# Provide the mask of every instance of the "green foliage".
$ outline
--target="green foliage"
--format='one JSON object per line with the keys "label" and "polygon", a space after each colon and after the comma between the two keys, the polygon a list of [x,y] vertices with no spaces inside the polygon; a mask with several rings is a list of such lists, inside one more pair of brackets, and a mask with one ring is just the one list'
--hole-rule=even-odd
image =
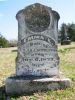
{"label": "green foliage", "polygon": [[[71,40],[71,41],[75,41],[75,24],[73,23],[70,23],[66,24],[68,30],[67,31],[68,35]],[[61,33],[61,40],[63,40],[65,36],[64,32],[65,34],[64,27],[65,23],[64,22],[61,26],[60,30],[59,31],[60,35]]]}
{"label": "green foliage", "polygon": [[31,100],[36,100],[38,99],[34,96],[32,96],[28,99]]}
{"label": "green foliage", "polygon": [[[71,93],[75,92],[75,89],[73,87],[73,86],[69,88],[67,88],[64,90],[51,91],[48,91],[47,94],[47,98],[50,98],[45,100],[71,100],[69,98],[71,94]],[[53,97],[53,95],[54,95],[54,96]],[[51,97],[52,97],[52,98],[51,99]],[[73,99],[72,98],[72,100],[73,100]]]}
{"label": "green foliage", "polygon": [[61,27],[59,31],[59,32],[61,35],[61,40],[63,40],[65,36],[64,25],[65,25],[64,22],[61,26]]}
{"label": "green foliage", "polygon": [[10,100],[17,100],[15,98],[11,98]]}
{"label": "green foliage", "polygon": [[75,41],[75,24],[72,23],[71,25],[70,22],[67,26],[68,28],[68,32],[69,36],[72,41]]}
{"label": "green foliage", "polygon": [[4,39],[6,38],[1,35],[0,36],[0,47],[4,48],[9,46],[9,44],[8,40]]}
{"label": "green foliage", "polygon": [[9,41],[4,37],[0,34],[0,48],[13,47],[17,47],[17,40],[11,40]]}
{"label": "green foliage", "polygon": [[10,40],[9,43],[9,47],[17,47],[17,40]]}
{"label": "green foliage", "polygon": [[70,51],[70,48],[63,48],[65,49],[61,49],[57,52],[59,52],[63,54],[65,54],[65,53]]}

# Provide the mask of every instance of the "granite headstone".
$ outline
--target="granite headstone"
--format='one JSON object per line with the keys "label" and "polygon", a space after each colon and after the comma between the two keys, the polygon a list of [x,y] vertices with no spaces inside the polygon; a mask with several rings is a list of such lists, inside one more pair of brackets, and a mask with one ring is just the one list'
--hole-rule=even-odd
{"label": "granite headstone", "polygon": [[[57,77],[59,73],[59,60],[57,48],[58,38],[58,21],[60,17],[58,13],[50,8],[51,7],[48,7],[38,3],[36,3],[26,7],[25,9],[21,10],[17,13],[16,17],[18,21],[18,51],[16,61],[16,76],[10,77],[6,79],[6,90],[7,94],[21,94],[25,93],[34,92],[41,90],[54,89],[62,88],[65,86],[69,86],[70,84],[69,79],[64,79],[56,78]],[[63,83],[63,84],[61,87],[60,84]],[[55,76],[56,76],[55,78],[54,77]]]}
{"label": "granite headstone", "polygon": [[16,18],[17,16],[18,24],[18,30],[19,28],[18,34],[19,38],[18,39],[18,49],[17,64],[17,68],[16,73],[17,75],[21,75],[26,76],[26,75],[43,76],[47,76],[56,75],[58,74],[59,64],[59,59],[57,49],[58,33],[58,26],[59,14],[51,9],[45,6],[41,5],[37,3],[27,7],[25,9],[18,12]]}

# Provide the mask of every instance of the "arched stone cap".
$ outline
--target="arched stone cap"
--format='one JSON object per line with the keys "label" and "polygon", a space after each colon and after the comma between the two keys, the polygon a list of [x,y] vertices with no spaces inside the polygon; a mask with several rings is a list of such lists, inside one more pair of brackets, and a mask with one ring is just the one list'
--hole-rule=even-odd
{"label": "arched stone cap", "polygon": [[34,32],[41,32],[45,30],[49,27],[50,23],[51,20],[49,10],[48,12],[48,7],[45,6],[38,3],[34,3],[36,4],[33,4],[29,6],[28,6],[24,9],[18,12],[17,17],[16,15],[17,19],[19,18],[19,14],[23,15],[25,19],[26,26],[31,30]]}
{"label": "arched stone cap", "polygon": [[36,4],[33,4],[29,6],[28,6],[24,9],[19,11],[16,16],[17,19],[19,19],[22,15],[25,21],[26,26],[30,29],[28,30],[32,30],[34,32],[42,32],[46,30],[47,28],[48,30],[48,27],[52,26],[53,22],[53,18],[57,20],[60,18],[59,14],[55,11],[54,11],[49,7],[46,6],[39,3],[34,3]]}
{"label": "arched stone cap", "polygon": [[60,15],[55,11],[53,10],[54,17],[57,18],[58,21],[60,19]]}
{"label": "arched stone cap", "polygon": [[[16,15],[17,20],[18,19],[18,15],[22,13],[25,13],[26,9],[30,8],[28,7],[37,6],[44,6],[47,10],[48,7],[39,3],[36,3],[32,4],[19,11],[18,12]],[[49,9],[51,9],[50,6]]]}

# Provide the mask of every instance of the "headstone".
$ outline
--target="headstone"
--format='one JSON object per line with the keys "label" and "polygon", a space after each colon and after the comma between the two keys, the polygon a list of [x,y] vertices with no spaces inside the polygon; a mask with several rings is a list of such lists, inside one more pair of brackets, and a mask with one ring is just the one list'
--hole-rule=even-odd
{"label": "headstone", "polygon": [[[61,81],[60,82],[60,78],[54,78],[54,76],[58,76],[59,74],[59,59],[57,50],[58,36],[58,26],[59,14],[55,11],[51,9],[51,8],[38,3],[37,3],[29,6],[24,9],[19,11],[16,16],[16,17],[18,21],[18,52],[16,62],[16,76],[8,78],[6,81],[6,92],[9,94],[19,94],[33,92],[40,91],[38,90],[56,89],[60,88],[60,84],[58,84],[63,82],[64,86],[69,86],[70,84],[69,79],[64,79]],[[62,86],[61,87],[62,89]]]}
{"label": "headstone", "polygon": [[68,34],[68,29],[66,24],[64,24],[64,37],[60,37],[62,38],[61,41],[61,45],[69,45],[71,43],[71,39],[70,41]]}
{"label": "headstone", "polygon": [[56,75],[58,74],[59,64],[59,59],[57,49],[57,39],[58,41],[57,33],[58,29],[57,26],[59,18],[59,14],[57,12],[50,10],[52,9],[45,6],[38,4],[33,4],[33,5],[26,7],[27,8],[23,10],[18,12],[16,18],[17,16],[19,32],[18,33],[19,38],[18,41],[18,49],[17,64],[17,68],[16,73],[19,77],[19,75],[25,76],[27,75],[42,76],[47,76]]}

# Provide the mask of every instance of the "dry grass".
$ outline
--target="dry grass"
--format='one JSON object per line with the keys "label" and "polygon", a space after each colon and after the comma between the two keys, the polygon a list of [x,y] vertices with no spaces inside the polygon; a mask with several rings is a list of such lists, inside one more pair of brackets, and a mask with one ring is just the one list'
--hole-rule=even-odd
{"label": "dry grass", "polygon": [[[72,45],[67,45],[63,46],[57,45],[60,47],[58,47],[60,59],[60,70],[62,70],[62,71],[65,75],[66,76],[72,79],[72,85],[71,87],[66,89],[67,90],[62,90],[52,91],[48,91],[44,93],[39,93],[41,92],[37,93],[32,94],[34,95],[28,96],[30,95],[18,97],[11,97],[7,100],[75,100],[75,43],[70,44]],[[4,79],[5,81],[6,77],[11,76],[13,74],[15,74],[15,59],[17,55],[17,52],[14,51],[18,48],[0,48],[0,85],[1,87],[4,83]],[[1,95],[3,94],[0,94],[0,100],[4,100],[6,100],[6,98],[4,94],[3,97],[4,95],[3,99],[2,99]]]}
{"label": "dry grass", "polygon": [[17,53],[12,51],[17,48],[0,48],[0,86],[3,85],[3,80],[4,82],[5,78],[15,73],[15,61],[16,55]]}

